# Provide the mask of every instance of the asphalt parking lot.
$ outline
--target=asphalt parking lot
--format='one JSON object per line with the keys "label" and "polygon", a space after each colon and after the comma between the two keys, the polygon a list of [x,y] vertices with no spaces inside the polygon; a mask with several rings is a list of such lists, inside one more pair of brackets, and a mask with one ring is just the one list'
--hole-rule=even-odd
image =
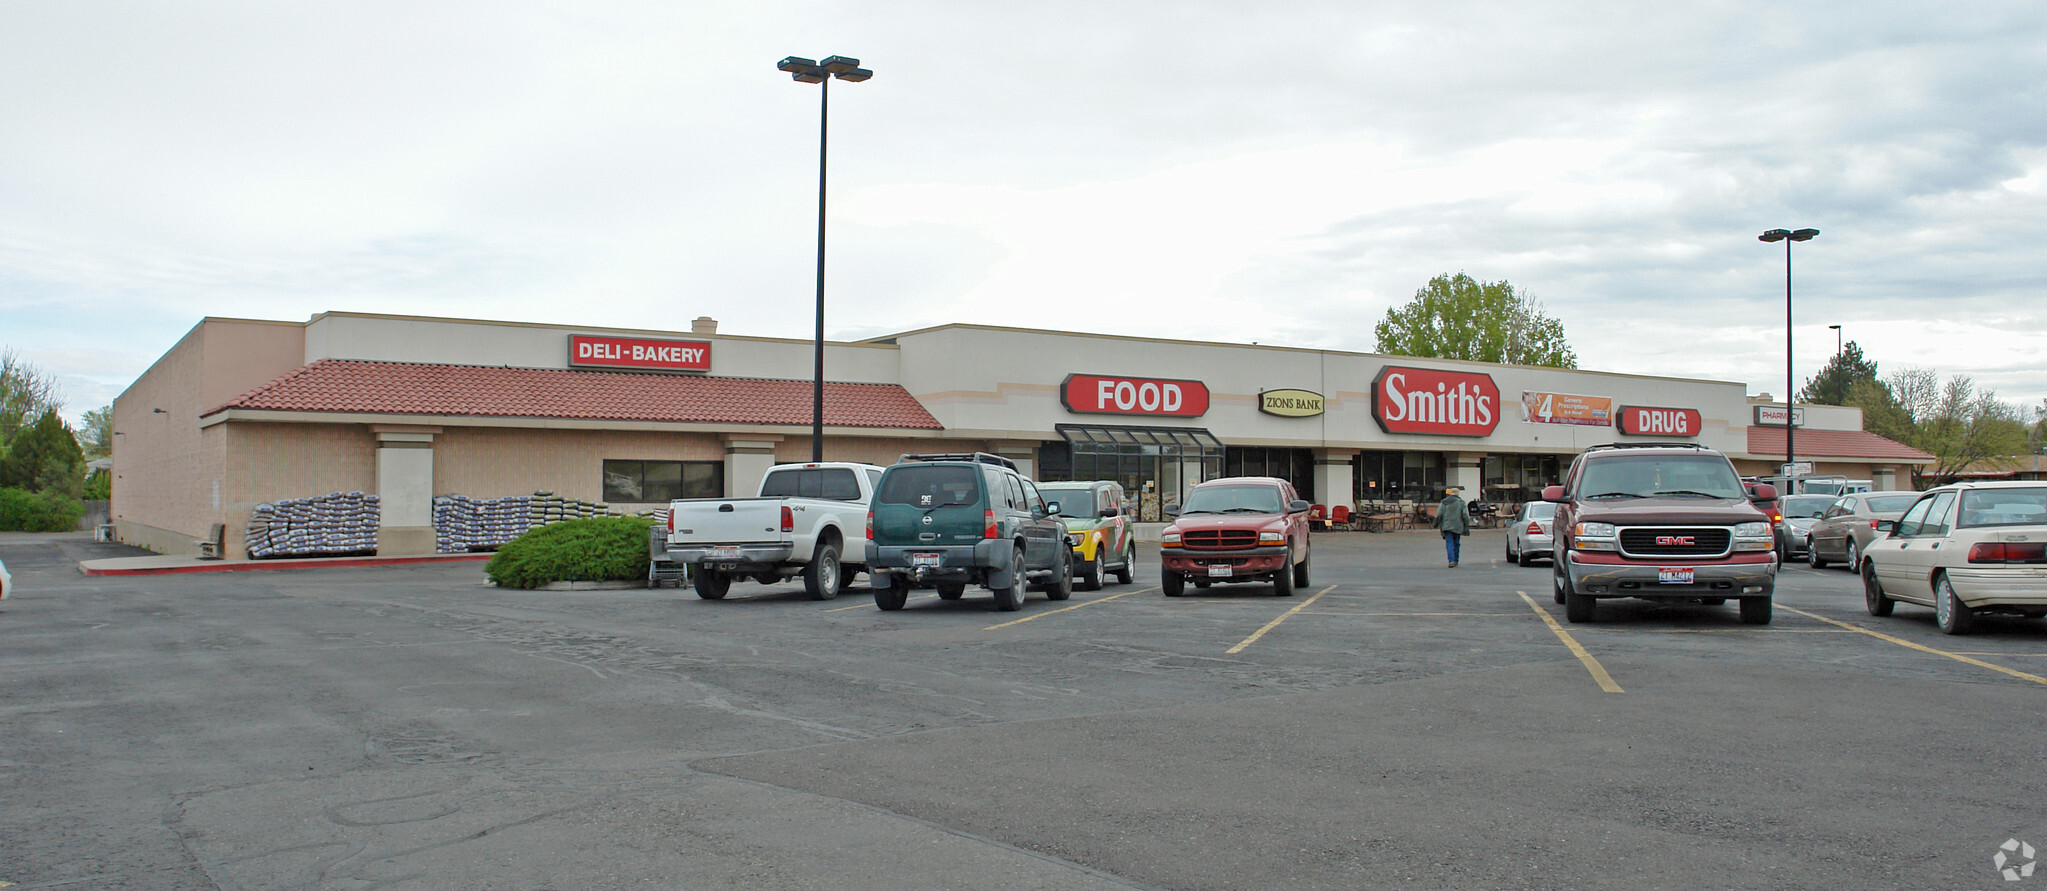
{"label": "asphalt parking lot", "polygon": [[1781,575],[1774,623],[1742,626],[1733,607],[1604,601],[1596,625],[1569,625],[1549,596],[1549,570],[1505,564],[1499,530],[1468,539],[1463,566],[1448,570],[1431,534],[1318,533],[1310,585],[1290,599],[1242,584],[1163,598],[1150,561],[1132,584],[997,613],[983,590],[883,613],[861,595],[810,602],[799,587],[740,584],[720,603],[678,589],[521,592],[489,588],[476,564],[115,578],[82,578],[75,561],[108,552],[77,537],[0,535],[18,592],[0,605],[0,882],[15,888],[1659,888],[2026,887],[2025,851],[2047,847],[2041,708],[2047,700],[2047,622],[1994,618],[1969,638],[1939,635],[1928,611],[1902,604],[1892,619],[1867,617],[1853,575],[1793,565]]}

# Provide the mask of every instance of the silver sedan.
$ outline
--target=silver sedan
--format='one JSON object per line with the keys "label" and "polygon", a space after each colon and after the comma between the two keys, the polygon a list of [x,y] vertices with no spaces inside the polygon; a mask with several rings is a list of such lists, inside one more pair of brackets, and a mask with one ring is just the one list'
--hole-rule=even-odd
{"label": "silver sedan", "polygon": [[1554,559],[1554,546],[1553,521],[1556,506],[1554,502],[1533,501],[1523,504],[1510,521],[1507,528],[1506,559],[1522,566],[1531,566],[1536,559]]}
{"label": "silver sedan", "polygon": [[1877,535],[1878,521],[1895,521],[1919,496],[1920,492],[1892,490],[1841,495],[1808,531],[1807,563],[1816,569],[1839,563],[1852,572],[1858,572],[1861,555]]}

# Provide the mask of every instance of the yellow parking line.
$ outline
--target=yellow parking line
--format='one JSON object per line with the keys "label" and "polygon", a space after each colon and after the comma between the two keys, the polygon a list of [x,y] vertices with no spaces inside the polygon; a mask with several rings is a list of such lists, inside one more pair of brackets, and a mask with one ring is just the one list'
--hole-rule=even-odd
{"label": "yellow parking line", "polygon": [[1325,594],[1335,589],[1334,585],[1321,590],[1307,599],[1273,620],[1238,644],[1226,651],[1226,654],[1237,654],[1259,639],[1268,632],[1291,617],[1305,609]]}
{"label": "yellow parking line", "polygon": [[1146,588],[1119,593],[1041,613],[1035,613],[1029,616],[987,627],[982,630],[996,630],[1020,624],[1056,614],[1102,603],[1132,595],[1157,590],[1157,588]]}
{"label": "yellow parking line", "polygon": [[2005,674],[2020,679],[2047,686],[2047,678],[1993,664],[1958,653],[1940,650],[1892,636],[1801,610],[1779,605],[1781,609],[1899,645],[1907,648],[1945,657]]}
{"label": "yellow parking line", "polygon": [[1549,612],[1545,610],[1524,592],[1517,591],[1518,594],[1581,662],[1603,690],[1608,693],[1620,693],[1624,692],[1597,660],[1580,644],[1567,631]]}

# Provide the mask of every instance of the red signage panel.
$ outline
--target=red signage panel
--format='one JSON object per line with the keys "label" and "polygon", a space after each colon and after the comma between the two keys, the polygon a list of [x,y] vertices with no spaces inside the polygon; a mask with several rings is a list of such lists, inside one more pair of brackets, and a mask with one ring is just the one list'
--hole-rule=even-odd
{"label": "red signage panel", "polygon": [[1501,418],[1500,392],[1489,374],[1408,367],[1386,366],[1374,380],[1372,390],[1372,415],[1384,432],[1482,437],[1491,435]]}
{"label": "red signage panel", "polygon": [[672,371],[709,371],[711,344],[707,342],[590,335],[569,335],[569,366],[574,367],[598,367]]}
{"label": "red signage panel", "polygon": [[1629,406],[1622,406],[1618,416],[1618,426],[1621,432],[1628,435],[1690,437],[1699,435],[1702,425],[1702,415],[1697,409]]}
{"label": "red signage panel", "polygon": [[1200,417],[1209,409],[1210,393],[1203,382],[1190,380],[1152,379],[1080,374],[1068,375],[1062,387],[1062,401],[1070,412],[1175,417]]}

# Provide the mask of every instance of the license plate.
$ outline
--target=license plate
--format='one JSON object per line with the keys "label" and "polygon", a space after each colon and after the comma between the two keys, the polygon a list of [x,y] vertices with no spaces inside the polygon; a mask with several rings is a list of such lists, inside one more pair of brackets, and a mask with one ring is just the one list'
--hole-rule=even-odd
{"label": "license plate", "polygon": [[1207,567],[1207,575],[1210,577],[1216,577],[1227,578],[1232,576],[1233,572],[1232,567],[1226,564],[1212,564]]}
{"label": "license plate", "polygon": [[940,554],[932,553],[913,553],[909,555],[912,567],[937,567],[941,565],[942,558]]}
{"label": "license plate", "polygon": [[1670,567],[1668,568],[1659,568],[1659,584],[1693,584],[1695,569],[1691,567]]}
{"label": "license plate", "polygon": [[713,559],[726,560],[737,560],[740,556],[740,548],[733,546],[728,546],[724,547],[715,547],[711,549],[710,556]]}

